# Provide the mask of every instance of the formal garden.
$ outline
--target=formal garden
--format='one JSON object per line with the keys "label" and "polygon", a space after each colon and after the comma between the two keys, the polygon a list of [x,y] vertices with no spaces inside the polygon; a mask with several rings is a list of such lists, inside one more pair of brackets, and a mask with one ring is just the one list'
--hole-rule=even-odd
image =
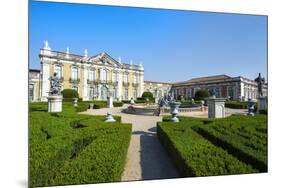
{"label": "formal garden", "polygon": [[63,111],[58,113],[47,113],[48,103],[30,103],[29,128],[29,181],[31,187],[73,184],[111,182],[120,181],[125,163],[128,146],[130,141],[132,125],[121,123],[121,117],[115,117],[116,123],[108,123],[104,122],[104,116],[81,115],[76,111],[85,111],[87,103],[79,103],[76,108],[69,102],[63,102]]}
{"label": "formal garden", "polygon": [[163,122],[159,122],[157,126],[157,134],[160,141],[168,151],[181,175],[185,177],[200,176],[209,176],[218,175],[237,174],[263,172],[267,172],[267,115],[248,116],[242,115],[234,115],[229,117],[220,119],[183,117],[179,117],[179,122],[175,123],[169,121],[169,117],[164,117]]}
{"label": "formal garden", "polygon": [[[201,92],[202,97],[195,100],[187,100],[179,102],[174,101],[166,102],[162,99],[165,104],[170,104],[172,118],[167,113],[161,114],[158,118],[151,114],[149,119],[147,115],[139,114],[129,115],[123,109],[141,105],[145,108],[161,105],[161,103],[156,104],[152,94],[144,91],[143,96],[134,101],[125,101],[113,102],[113,107],[108,108],[108,101],[94,100],[82,101],[76,91],[67,89],[62,91],[62,112],[48,112],[48,102],[34,102],[29,105],[29,187],[114,182],[125,180],[137,180],[149,176],[137,169],[139,164],[143,170],[147,168],[146,164],[154,164],[156,168],[163,169],[167,171],[174,170],[173,177],[189,177],[240,174],[267,172],[267,110],[259,111],[256,115],[246,114],[236,114],[222,118],[200,118],[181,116],[176,117],[177,113],[171,104],[182,104],[188,109],[197,104],[203,105],[202,100],[205,96],[206,92]],[[154,137],[161,145],[151,147],[147,150],[148,145],[142,144],[148,137],[136,135],[135,129],[139,133],[153,134],[153,128],[156,128]],[[235,109],[250,109],[248,103],[227,101],[224,106]],[[115,108],[113,116],[116,122],[106,122],[106,113]],[[257,112],[257,103],[252,103],[251,112]],[[165,168],[162,164],[171,158],[170,166]],[[165,176],[160,172],[159,178],[171,177],[168,172]],[[146,157],[149,153],[159,157],[153,159]],[[135,148],[136,138],[141,141],[137,145],[138,149]],[[127,162],[133,158],[134,163]],[[151,139],[149,145],[154,143]],[[134,173],[138,175],[130,177]],[[126,121],[122,122],[124,117]]]}

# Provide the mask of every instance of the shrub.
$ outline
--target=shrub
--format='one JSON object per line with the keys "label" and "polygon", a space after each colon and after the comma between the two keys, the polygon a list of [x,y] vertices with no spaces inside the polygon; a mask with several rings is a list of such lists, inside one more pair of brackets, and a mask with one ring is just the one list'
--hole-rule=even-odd
{"label": "shrub", "polygon": [[107,103],[105,102],[94,102],[94,107],[92,108],[97,109],[106,108],[107,107]]}
{"label": "shrub", "polygon": [[234,101],[230,102],[225,102],[225,107],[236,109],[247,109],[247,103],[245,102],[237,102]]}
{"label": "shrub", "polygon": [[143,92],[142,97],[140,97],[144,100],[146,100],[147,97],[149,100],[153,100],[153,94],[150,92]]}
{"label": "shrub", "polygon": [[90,104],[88,103],[78,103],[78,106],[76,108],[76,112],[80,112],[87,111],[87,109],[88,109]]}
{"label": "shrub", "polygon": [[65,98],[70,99],[75,98],[79,98],[79,95],[77,91],[73,89],[65,89],[61,92],[62,94],[64,99],[67,99]]}
{"label": "shrub", "polygon": [[123,102],[120,102],[114,101],[113,104],[114,107],[122,107],[123,106]]}
{"label": "shrub", "polygon": [[203,100],[208,97],[209,97],[209,93],[208,90],[204,89],[199,89],[201,90],[197,90],[195,94],[195,100]]}
{"label": "shrub", "polygon": [[268,110],[266,109],[264,110],[259,110],[259,113],[262,114],[266,114],[267,115],[268,114]]}
{"label": "shrub", "polygon": [[123,100],[121,101],[125,104],[129,104],[130,102],[130,100]]}

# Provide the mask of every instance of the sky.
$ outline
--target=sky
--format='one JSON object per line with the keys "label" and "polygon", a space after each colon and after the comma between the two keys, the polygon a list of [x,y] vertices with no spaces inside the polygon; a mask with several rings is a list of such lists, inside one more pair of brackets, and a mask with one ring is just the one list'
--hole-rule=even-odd
{"label": "sky", "polygon": [[231,76],[241,76],[253,79],[260,73],[267,78],[267,17],[265,16],[188,11],[121,7],[94,5],[60,3],[46,2],[37,2],[31,1],[29,6],[29,67],[35,69],[40,69],[40,60],[38,56],[40,50],[47,39],[52,50],[65,52],[68,46],[71,53],[83,55],[84,49],[88,49],[88,55],[92,56],[104,51],[117,60],[120,56],[123,63],[129,63],[138,64],[142,62],[144,69],[144,80],[171,82],[182,81],[197,77],[225,74]]}

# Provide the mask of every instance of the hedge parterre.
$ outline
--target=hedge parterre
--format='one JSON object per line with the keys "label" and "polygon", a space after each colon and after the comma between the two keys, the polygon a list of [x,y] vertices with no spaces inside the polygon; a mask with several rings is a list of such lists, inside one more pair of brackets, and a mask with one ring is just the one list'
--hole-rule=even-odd
{"label": "hedge parterre", "polygon": [[263,172],[267,171],[267,130],[266,124],[267,120],[267,116],[263,115],[253,117],[241,116],[236,116],[220,119],[208,119],[181,117],[179,123],[168,122],[167,118],[163,118],[163,122],[159,122],[157,128],[157,133],[161,142],[166,148],[173,159],[176,165],[183,176],[205,176],[214,175],[235,174],[248,173]]}
{"label": "hedge parterre", "polygon": [[107,182],[120,181],[123,170],[131,133],[131,124],[124,124],[120,122],[121,117],[115,117],[117,123],[104,123],[104,116],[94,116],[77,114],[75,107],[70,103],[64,103],[63,108],[63,112],[59,113],[47,113],[47,103],[37,104],[35,103],[30,105],[30,128],[29,147],[30,151],[29,156],[29,177],[30,187],[88,183]]}

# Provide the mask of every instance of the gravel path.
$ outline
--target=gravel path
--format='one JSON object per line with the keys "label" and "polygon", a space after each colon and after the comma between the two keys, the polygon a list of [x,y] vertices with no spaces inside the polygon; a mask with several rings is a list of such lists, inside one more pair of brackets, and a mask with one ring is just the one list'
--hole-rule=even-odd
{"label": "gravel path", "polygon": [[[180,177],[180,176],[173,164],[166,151],[160,143],[157,137],[156,132],[156,122],[161,121],[162,117],[152,116],[135,115],[122,113],[121,112],[122,109],[126,108],[126,106],[122,107],[116,108],[107,108],[91,110],[82,113],[86,114],[99,115],[106,115],[107,112],[110,112],[114,115],[118,115],[122,117],[122,122],[127,123],[132,123],[132,135],[128,151],[125,169],[122,176],[122,181],[148,180],[157,179],[163,179]],[[178,115],[197,117],[207,117],[207,112],[189,112],[185,113],[181,113]],[[226,116],[233,114],[245,114],[247,110],[239,110],[226,108]]]}
{"label": "gravel path", "polygon": [[122,122],[127,123],[132,123],[132,135],[128,151],[125,169],[122,176],[122,181],[148,180],[157,179],[163,179],[180,177],[178,173],[166,151],[160,143],[157,137],[156,132],[156,122],[161,121],[162,117],[134,115],[121,113],[121,108],[103,108],[105,109],[93,110],[89,110],[83,113],[95,115],[104,115],[108,112],[110,112],[114,115],[120,115],[122,118]]}

